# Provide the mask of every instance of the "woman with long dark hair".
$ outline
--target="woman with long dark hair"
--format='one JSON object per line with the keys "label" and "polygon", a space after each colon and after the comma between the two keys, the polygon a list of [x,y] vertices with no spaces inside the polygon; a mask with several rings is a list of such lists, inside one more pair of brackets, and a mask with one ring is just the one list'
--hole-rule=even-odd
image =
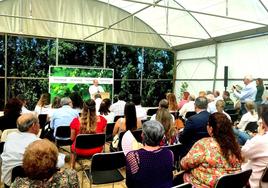
{"label": "woman with long dark hair", "polygon": [[140,119],[136,117],[136,113],[135,104],[131,102],[125,104],[124,113],[124,118],[119,118],[116,122],[113,131],[113,136],[114,136],[120,132],[123,132],[128,130],[133,131],[139,128],[141,128],[141,124],[142,124]]}
{"label": "woman with long dark hair", "polygon": [[241,170],[241,165],[242,159],[240,146],[238,144],[235,137],[230,120],[222,113],[217,112],[210,115],[207,127],[207,130],[210,136],[211,137],[204,138],[196,142],[188,153],[181,161],[181,166],[186,172],[183,177],[184,181],[190,183],[196,187],[214,187],[216,181],[221,175],[227,174],[234,173]]}
{"label": "woman with long dark hair", "polygon": [[[70,137],[73,142],[71,149],[73,152],[75,149],[75,140],[78,134],[90,134],[103,133],[107,124],[107,120],[104,117],[96,115],[96,105],[94,100],[93,99],[89,99],[84,103],[81,115],[82,116],[78,118],[74,118],[70,125],[71,131],[71,135]],[[76,149],[76,153],[79,155],[84,156],[91,156],[96,153],[98,153],[102,151],[103,147],[96,147],[98,148],[88,149]],[[75,168],[75,157],[73,153],[72,152],[71,159],[71,168]]]}

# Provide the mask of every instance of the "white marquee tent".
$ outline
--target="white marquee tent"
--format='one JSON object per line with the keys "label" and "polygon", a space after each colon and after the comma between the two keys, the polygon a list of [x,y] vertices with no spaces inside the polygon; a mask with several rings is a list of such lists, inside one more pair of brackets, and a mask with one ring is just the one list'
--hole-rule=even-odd
{"label": "white marquee tent", "polygon": [[176,58],[174,65],[177,69],[174,75],[176,93],[184,80],[189,84],[189,90],[195,92],[204,89],[211,90],[215,89],[223,90],[223,66],[229,66],[229,87],[234,83],[242,84],[241,79],[244,75],[250,73],[255,77],[259,77],[268,80],[264,70],[268,67],[266,63],[268,59],[268,0],[0,0],[0,32],[4,34],[71,39],[75,40],[119,44],[174,50]]}

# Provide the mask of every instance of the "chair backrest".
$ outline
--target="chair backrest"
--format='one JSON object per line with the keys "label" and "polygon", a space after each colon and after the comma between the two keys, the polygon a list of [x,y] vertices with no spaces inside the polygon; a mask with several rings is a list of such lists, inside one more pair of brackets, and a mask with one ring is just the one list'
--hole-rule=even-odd
{"label": "chair backrest", "polygon": [[15,182],[13,181],[17,178],[15,177],[26,177],[26,176],[22,167],[23,166],[17,166],[13,168],[11,174],[11,182]]}
{"label": "chair backrest", "polygon": [[232,174],[228,174],[224,175],[219,178],[218,179],[215,185],[215,188],[225,188],[229,187],[242,188],[247,185],[250,175],[251,177],[252,169],[248,169],[250,170],[247,170]]}
{"label": "chair backrest", "polygon": [[91,171],[101,171],[118,169],[123,167],[126,165],[126,161],[124,153],[121,151],[117,152],[105,153],[98,153],[93,155],[91,165]]}
{"label": "chair backrest", "polygon": [[230,115],[233,114],[237,114],[237,112],[238,114],[237,109],[226,109],[225,112]]}
{"label": "chair backrest", "polygon": [[249,131],[253,133],[257,133],[258,126],[257,122],[249,122],[246,126],[245,131]]}
{"label": "chair backrest", "polygon": [[147,110],[147,116],[151,116],[155,114],[156,114],[156,113],[158,109],[159,108],[151,108]]}
{"label": "chair backrest", "polygon": [[120,118],[124,118],[124,115],[118,115],[120,116],[115,116],[114,118],[114,122],[115,122]]}
{"label": "chair backrest", "polygon": [[189,183],[185,183],[175,186],[171,187],[173,188],[192,188],[192,185]]}
{"label": "chair backrest", "polygon": [[41,130],[43,128],[44,128],[47,123],[47,119],[48,115],[46,114],[39,114],[38,117]]}
{"label": "chair backrest", "polygon": [[138,129],[134,131],[132,131],[132,135],[134,136],[137,141],[138,142],[142,143],[142,135],[141,137],[142,133],[142,129]]}
{"label": "chair backrest", "polygon": [[58,139],[70,138],[70,132],[71,134],[70,127],[71,126],[58,126],[56,129],[55,134],[55,138]]}
{"label": "chair backrest", "polygon": [[187,119],[192,116],[196,114],[196,112],[194,111],[188,111],[185,115],[186,120]]}
{"label": "chair backrest", "polygon": [[180,170],[180,166],[179,161],[181,160],[183,152],[183,145],[181,144],[176,144],[172,145],[164,146],[164,147],[169,149],[173,152],[174,158],[174,167],[178,170]]}
{"label": "chair backrest", "polygon": [[106,133],[106,141],[112,141],[113,140],[113,136],[112,135],[115,124],[115,122],[111,123],[107,123],[106,130],[105,135]]}
{"label": "chair backrest", "polygon": [[76,139],[75,148],[75,149],[79,148],[80,149],[89,149],[104,146],[105,142],[105,134],[103,133],[99,134],[81,134],[77,135]]}
{"label": "chair backrest", "polygon": [[236,109],[229,109],[225,111],[226,113],[230,115],[232,122],[234,122],[238,120],[239,115]]}
{"label": "chair backrest", "polygon": [[4,147],[5,142],[0,142],[0,154],[2,154]]}
{"label": "chair backrest", "polygon": [[1,136],[1,142],[6,142],[6,139],[8,135],[9,134],[13,132],[18,132],[20,131],[16,128],[12,129],[8,129],[4,130]]}

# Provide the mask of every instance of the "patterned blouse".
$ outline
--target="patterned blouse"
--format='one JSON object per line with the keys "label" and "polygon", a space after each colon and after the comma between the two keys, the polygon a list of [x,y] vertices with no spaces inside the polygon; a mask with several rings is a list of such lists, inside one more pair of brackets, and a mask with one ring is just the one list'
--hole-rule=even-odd
{"label": "patterned blouse", "polygon": [[56,172],[49,180],[32,180],[28,178],[19,178],[21,177],[16,178],[14,182],[11,184],[11,188],[18,188],[16,187],[23,188],[68,188],[78,188],[80,187],[77,174],[75,170],[67,169],[65,170]]}
{"label": "patterned blouse", "polygon": [[181,161],[182,166],[186,172],[184,175],[184,181],[193,184],[196,188],[213,187],[215,185],[217,178],[223,175],[237,172],[241,170],[241,161],[240,161],[234,157],[230,157],[230,163],[226,160],[221,151],[220,147],[214,138],[208,137],[209,138],[204,138],[196,142],[188,153]]}

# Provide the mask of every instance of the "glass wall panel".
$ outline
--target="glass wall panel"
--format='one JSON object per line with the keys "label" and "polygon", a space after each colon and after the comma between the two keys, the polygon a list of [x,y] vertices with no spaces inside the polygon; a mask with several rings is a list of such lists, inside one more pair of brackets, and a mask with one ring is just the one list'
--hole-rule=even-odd
{"label": "glass wall panel", "polygon": [[27,105],[29,110],[34,110],[34,108],[42,93],[48,92],[48,79],[8,79],[8,98],[16,97],[18,94],[22,94],[26,97],[28,101],[28,105]]}
{"label": "glass wall panel", "polygon": [[48,73],[49,65],[55,65],[55,59],[56,55],[55,46],[55,40],[49,39],[45,39],[27,38],[23,37],[9,36],[8,39],[8,76],[11,77],[48,77]]}
{"label": "glass wall panel", "polygon": [[141,53],[142,48],[137,48],[124,46],[112,45],[107,45],[107,49],[106,62],[107,68],[111,68],[114,69],[114,78],[117,79],[138,79],[141,77],[140,74],[141,69],[139,56]]}
{"label": "glass wall panel", "polygon": [[5,71],[4,62],[4,58],[5,48],[4,44],[5,44],[4,40],[4,36],[2,35],[0,35],[0,92],[1,90],[0,95],[0,111],[3,111],[4,105],[4,97],[5,95],[3,91],[5,90],[4,87],[4,75]]}
{"label": "glass wall panel", "polygon": [[153,49],[145,49],[144,52],[144,62],[143,79],[173,79],[173,73],[174,59],[174,55],[172,52],[163,50]]}
{"label": "glass wall panel", "polygon": [[[0,111],[3,111],[4,105],[5,104],[4,97],[4,92],[0,92]],[[0,81],[0,91],[4,91],[4,79],[1,78]]]}
{"label": "glass wall panel", "polygon": [[5,48],[4,44],[5,44],[4,40],[4,36],[2,35],[0,35],[0,77],[4,77],[4,71],[5,73],[4,64],[4,58]]}
{"label": "glass wall panel", "polygon": [[172,80],[168,81],[169,80],[145,80],[147,81],[143,81],[142,96],[142,105],[145,106],[149,106],[154,107],[158,106],[159,101],[162,99],[166,98],[166,93],[171,92],[172,92],[172,84],[173,84]]}
{"label": "glass wall panel", "polygon": [[58,61],[60,65],[73,65],[82,66],[99,67],[103,67],[103,44],[97,44],[87,43],[75,42],[69,41],[59,40],[59,61]]}

